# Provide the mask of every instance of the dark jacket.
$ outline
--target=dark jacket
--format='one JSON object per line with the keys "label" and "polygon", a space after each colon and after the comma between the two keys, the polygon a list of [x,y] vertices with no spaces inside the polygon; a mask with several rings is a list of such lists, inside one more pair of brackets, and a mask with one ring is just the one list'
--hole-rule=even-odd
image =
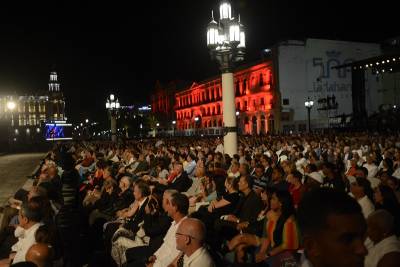
{"label": "dark jacket", "polygon": [[163,242],[164,237],[171,225],[172,220],[166,213],[162,213],[160,214],[155,215],[147,214],[145,215],[144,220],[143,228],[145,232],[146,236],[150,237],[149,248],[151,251],[151,253],[153,253],[160,247]]}
{"label": "dark jacket", "polygon": [[176,177],[172,183],[167,187],[170,189],[174,189],[180,192],[186,192],[191,186],[193,181],[189,178],[186,172],[187,171],[183,171],[180,176]]}
{"label": "dark jacket", "polygon": [[138,231],[139,227],[138,225],[143,221],[146,214],[145,211],[145,207],[146,207],[149,200],[149,197],[146,198],[146,199],[140,208],[141,209],[138,209],[132,217],[128,218],[127,222],[125,223],[123,227],[135,233]]}
{"label": "dark jacket", "polygon": [[247,221],[251,224],[250,225],[256,222],[258,215],[260,212],[262,208],[262,202],[258,195],[252,190],[251,191],[246,197],[243,193],[239,200],[239,202],[236,209],[234,213],[235,216],[239,218],[241,222],[243,221]]}

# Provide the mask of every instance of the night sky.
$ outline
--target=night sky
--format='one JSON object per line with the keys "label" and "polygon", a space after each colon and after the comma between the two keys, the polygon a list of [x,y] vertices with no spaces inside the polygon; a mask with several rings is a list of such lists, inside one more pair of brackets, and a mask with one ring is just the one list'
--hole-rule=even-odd
{"label": "night sky", "polygon": [[[107,96],[112,92],[118,96],[122,105],[147,102],[156,80],[163,82],[174,80],[198,81],[218,74],[217,65],[210,60],[206,44],[206,27],[210,19],[212,8],[218,18],[218,0],[173,0],[169,1],[145,1],[142,7],[134,6],[139,1],[107,1],[103,3],[99,1],[61,5],[55,2],[42,4],[37,1],[33,4],[23,4],[1,8],[0,19],[0,94],[13,93],[39,93],[41,89],[46,91],[50,70],[54,69],[58,72],[62,90],[67,99],[67,115],[74,123],[84,116],[96,121],[106,118],[104,105]],[[241,14],[242,23],[246,26],[247,60],[251,62],[260,58],[261,50],[281,40],[292,38],[315,38],[338,39],[353,41],[378,42],[399,35],[397,16],[397,9],[383,1],[376,2],[372,5],[365,1],[353,7],[355,1],[308,1],[232,0],[233,10]]]}

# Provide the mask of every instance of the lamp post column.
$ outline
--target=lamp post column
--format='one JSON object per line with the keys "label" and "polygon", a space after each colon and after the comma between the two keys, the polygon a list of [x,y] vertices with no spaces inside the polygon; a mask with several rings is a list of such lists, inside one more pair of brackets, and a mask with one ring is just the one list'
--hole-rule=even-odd
{"label": "lamp post column", "polygon": [[234,83],[234,77],[232,72],[223,72],[222,75],[222,89],[223,111],[224,133],[224,152],[230,156],[233,157],[234,154],[237,154],[237,134],[236,113],[235,106]]}
{"label": "lamp post column", "polygon": [[111,120],[110,118],[111,124],[111,140],[112,142],[116,142],[117,140],[117,134],[116,127],[117,123],[116,116],[115,114],[111,114]]}
{"label": "lamp post column", "polygon": [[314,102],[315,101],[313,101],[308,98],[308,99],[305,103],[305,107],[307,108],[308,118],[308,131],[310,134],[311,130],[310,114],[310,113],[312,106],[313,108]]}
{"label": "lamp post column", "polygon": [[117,132],[116,127],[117,129],[117,123],[118,111],[120,108],[120,104],[117,98],[116,100],[114,94],[110,94],[110,96],[107,100],[106,104],[106,108],[107,108],[109,113],[111,126],[111,140],[112,142],[116,142],[117,140]]}
{"label": "lamp post column", "polygon": [[214,19],[213,11],[211,16],[212,18],[207,27],[207,45],[210,50],[211,57],[219,62],[222,75],[222,93],[223,115],[224,129],[223,127],[224,139],[224,152],[230,156],[237,154],[238,141],[237,134],[237,127],[235,105],[234,81],[233,68],[234,64],[244,59],[245,39],[245,34],[243,25],[240,22],[240,14],[237,18],[233,16],[231,5],[229,0],[221,0],[219,8],[220,12],[220,17],[217,23]]}

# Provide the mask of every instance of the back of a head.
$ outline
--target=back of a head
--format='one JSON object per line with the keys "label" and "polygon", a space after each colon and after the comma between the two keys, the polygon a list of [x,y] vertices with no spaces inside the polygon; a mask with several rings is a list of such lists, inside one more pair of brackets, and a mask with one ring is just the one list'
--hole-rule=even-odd
{"label": "back of a head", "polygon": [[299,204],[297,212],[297,217],[300,229],[303,234],[315,233],[325,228],[327,224],[327,219],[329,215],[349,215],[358,214],[362,216],[361,208],[357,201],[344,192],[329,188],[318,188],[305,193]]}
{"label": "back of a head", "polygon": [[188,213],[189,205],[189,201],[187,196],[181,193],[176,193],[172,195],[171,196],[171,202],[172,206],[176,207],[177,211],[181,214],[183,215],[187,215]]}
{"label": "back of a head", "polygon": [[196,218],[187,218],[182,222],[183,224],[182,226],[186,228],[187,232],[190,236],[194,237],[195,241],[197,241],[198,245],[202,245],[204,242],[204,241],[206,234],[206,229],[204,223],[200,220]]}
{"label": "back of a head", "polygon": [[383,209],[379,209],[371,213],[368,217],[368,222],[373,222],[374,227],[378,228],[377,229],[373,229],[378,231],[387,235],[390,235],[394,233],[394,226],[395,228],[394,218],[389,212]]}
{"label": "back of a head", "polygon": [[43,216],[43,211],[44,207],[43,206],[44,202],[43,198],[38,196],[39,197],[34,197],[32,198],[28,201],[23,203],[21,207],[21,211],[24,216],[31,222],[39,222],[42,220]]}
{"label": "back of a head", "polygon": [[32,245],[27,252],[25,257],[26,261],[32,262],[36,264],[39,267],[46,267],[50,266],[51,260],[51,248],[47,245],[42,243],[39,243]]}

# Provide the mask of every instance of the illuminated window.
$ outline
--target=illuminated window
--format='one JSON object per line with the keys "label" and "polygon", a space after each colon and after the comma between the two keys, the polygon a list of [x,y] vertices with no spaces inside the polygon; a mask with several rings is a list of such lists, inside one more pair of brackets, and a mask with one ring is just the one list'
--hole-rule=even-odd
{"label": "illuminated window", "polygon": [[29,114],[29,120],[28,124],[31,125],[36,125],[36,118],[35,114]]}
{"label": "illuminated window", "polygon": [[19,115],[19,125],[21,126],[25,126],[26,124],[26,120],[25,115]]}

